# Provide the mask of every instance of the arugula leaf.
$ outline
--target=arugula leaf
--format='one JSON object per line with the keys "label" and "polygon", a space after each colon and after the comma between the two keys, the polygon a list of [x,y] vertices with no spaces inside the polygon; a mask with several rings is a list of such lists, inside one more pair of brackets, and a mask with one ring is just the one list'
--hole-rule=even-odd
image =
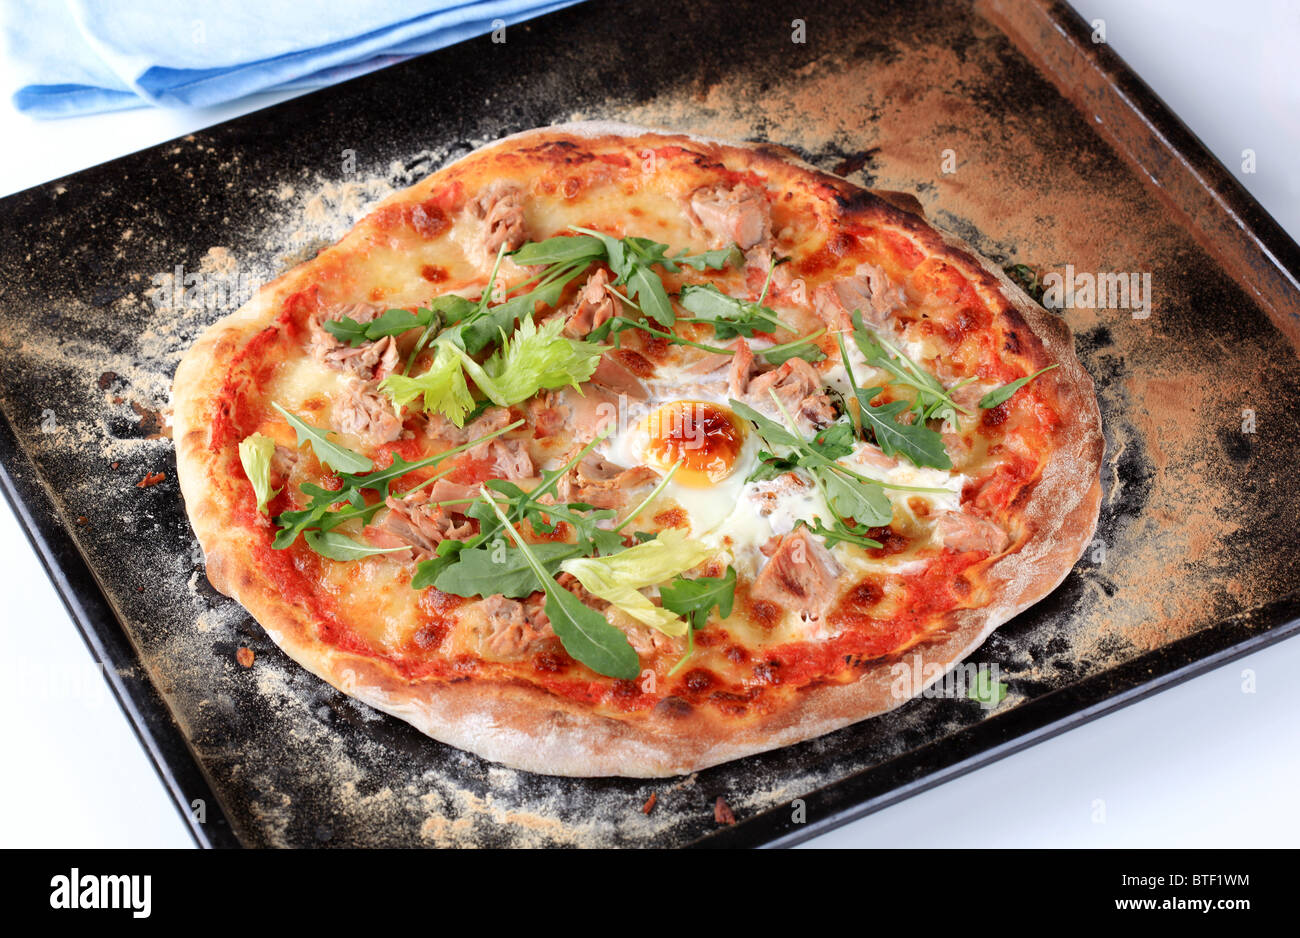
{"label": "arugula leaf", "polygon": [[460,348],[470,355],[475,355],[510,331],[517,321],[534,314],[537,302],[553,308],[557,306],[566,285],[584,271],[589,264],[580,261],[575,264],[553,268],[544,273],[542,280],[530,290],[510,298],[495,307],[485,308],[438,337]]}
{"label": "arugula leaf", "polygon": [[722,619],[728,617],[733,609],[736,571],[729,565],[723,577],[689,579],[679,576],[670,584],[660,589],[661,599],[665,608],[688,617],[690,627],[687,632],[687,647],[683,655],[667,674],[672,677],[693,656],[695,648],[694,631],[702,628],[706,625],[710,609],[716,606]]}
{"label": "arugula leaf", "polygon": [[690,579],[678,575],[670,584],[660,587],[660,597],[665,608],[686,618],[693,629],[702,629],[706,624],[711,610],[716,607],[720,618],[725,618],[732,613],[737,575],[735,569],[729,565],[723,577],[702,577]]}
{"label": "arugula leaf", "polygon": [[436,547],[434,557],[419,564],[411,582],[412,588],[421,589],[432,586],[445,570],[459,562],[459,555],[467,548],[467,542],[448,540],[442,540]]}
{"label": "arugula leaf", "polygon": [[982,409],[990,409],[998,406],[1010,398],[1017,391],[1035,378],[1047,371],[1059,367],[1059,362],[1039,370],[1030,375],[1017,379],[985,394],[980,400],[978,406]]}
{"label": "arugula leaf", "polygon": [[600,238],[590,235],[558,235],[539,242],[527,242],[510,255],[517,265],[526,266],[568,264],[584,260],[593,261],[604,257],[607,249],[606,244]]}
{"label": "arugula leaf", "polygon": [[748,420],[756,425],[761,436],[770,443],[802,450],[807,445],[806,441],[780,424],[763,415],[748,405],[731,398],[728,403],[732,410],[744,419]]}
{"label": "arugula leaf", "polygon": [[[499,542],[493,545],[457,551],[456,563],[443,566],[432,582],[433,586],[442,592],[464,597],[488,596],[499,593],[512,598],[524,598],[539,589],[532,566],[518,547],[509,547]],[[532,544],[531,551],[550,577],[556,576],[561,561],[577,556],[581,550],[577,545],[558,543]]]}
{"label": "arugula leaf", "polygon": [[827,331],[823,329],[791,342],[759,350],[756,354],[763,358],[770,364],[778,366],[792,358],[800,358],[811,363],[822,361],[827,357],[821,349],[813,343]]}
{"label": "arugula leaf", "polygon": [[606,621],[604,617],[584,604],[573,594],[557,586],[542,564],[493,500],[487,488],[480,488],[482,496],[492,507],[500,523],[513,539],[532,570],[540,587],[546,594],[545,610],[553,630],[568,653],[578,661],[600,674],[626,680],[635,679],[640,673],[640,659],[624,633]]}
{"label": "arugula leaf", "polygon": [[681,265],[686,265],[698,270],[720,269],[730,263],[738,263],[741,256],[735,246],[688,257],[684,249],[679,255],[668,255],[669,246],[643,237],[630,236],[621,239],[590,229],[574,227],[573,230],[596,239],[603,245],[606,261],[616,278],[613,285],[626,284],[629,298],[638,301],[641,309],[652,319],[666,328],[674,323],[675,315],[661,279],[650,268],[657,265],[672,273],[677,273]]}
{"label": "arugula leaf", "polygon": [[846,479],[833,470],[815,468],[812,473],[822,489],[828,506],[839,518],[851,519],[859,525],[865,527],[876,527],[888,525],[892,519],[893,511],[892,505],[881,487],[857,484]]}
{"label": "arugula leaf", "polygon": [[[955,424],[958,413],[970,415],[972,411],[954,402],[950,393],[937,378],[922,368],[901,351],[866,327],[859,312],[855,310],[852,316],[854,327],[854,339],[869,365],[885,371],[893,378],[893,383],[912,389],[916,396],[911,408],[920,420],[936,418]],[[971,378],[958,383],[953,390],[975,380]]]}
{"label": "arugula leaf", "polygon": [[829,528],[824,525],[820,518],[815,518],[811,523],[805,519],[799,519],[796,523],[796,527],[804,527],[814,534],[823,538],[828,543],[842,542],[854,544],[865,549],[881,548],[882,544],[878,541],[866,536],[866,529],[851,528],[847,525],[839,524]]}
{"label": "arugula leaf", "polygon": [[253,488],[257,501],[257,510],[263,514],[268,514],[268,502],[278,494],[280,489],[272,491],[270,485],[270,466],[276,445],[273,439],[259,433],[255,433],[241,441],[238,447],[239,457],[245,473]]}
{"label": "arugula leaf", "polygon": [[318,460],[332,470],[343,472],[363,472],[373,469],[373,462],[368,457],[328,440],[327,435],[330,431],[307,424],[300,418],[288,411],[275,401],[271,405],[284,416],[297,435],[297,444],[300,449],[305,443],[310,442]]}
{"label": "arugula leaf", "polygon": [[886,456],[892,457],[897,453],[904,455],[917,466],[951,470],[952,464],[943,444],[942,436],[920,421],[910,424],[897,422],[898,415],[911,409],[906,401],[895,401],[874,407],[869,402],[882,392],[882,387],[855,390],[859,403],[859,413],[864,425],[872,430],[877,444]]}
{"label": "arugula leaf", "polygon": [[445,323],[456,323],[475,310],[475,304],[459,295],[447,294],[431,301],[428,307],[417,308],[414,312],[400,308],[389,309],[369,323],[362,323],[350,317],[343,317],[323,322],[323,328],[336,338],[355,347],[366,341],[373,341],[389,336],[399,335],[416,328],[427,329]]}
{"label": "arugula leaf", "polygon": [[[306,508],[284,512],[275,519],[278,530],[272,546],[276,549],[287,549],[300,535],[313,528],[327,532],[345,521],[357,519],[366,524],[384,505],[384,500],[389,496],[392,482],[409,472],[435,465],[459,453],[518,427],[524,422],[520,420],[461,445],[415,462],[408,462],[394,452],[392,464],[386,469],[366,475],[340,473],[341,489],[326,489],[312,483],[303,483],[298,489],[311,498]],[[402,498],[448,473],[450,469],[429,478],[396,497]],[[362,494],[366,488],[380,495],[380,500],[367,505]],[[352,507],[333,511],[329,509],[345,501]]]}
{"label": "arugula leaf", "polygon": [[[588,530],[595,531],[595,521],[617,514],[613,510],[594,511],[588,519],[578,515],[577,511],[591,506],[571,505],[540,505],[540,499],[552,491],[564,475],[608,435],[607,430],[599,434],[558,469],[543,472],[539,484],[528,493],[507,480],[489,480],[484,485],[506,499],[506,514],[512,523],[528,520],[537,532],[547,530],[543,514],[574,522],[580,554],[614,547],[605,538],[615,532],[602,531],[590,541],[582,539]],[[435,557],[421,562],[412,581],[412,588],[421,589],[434,584],[444,571],[458,562],[459,554],[468,549],[480,547],[495,540],[502,528],[497,505],[477,499],[464,512],[480,523],[480,531],[466,542],[444,540],[439,545]],[[622,540],[618,537],[618,547],[622,547]]]}
{"label": "arugula leaf", "polygon": [[[852,453],[854,437],[853,426],[844,422],[836,422],[818,432],[807,444],[809,448],[829,460],[836,460]],[[758,455],[758,464],[746,481],[762,481],[776,477],[799,468],[800,462],[797,455],[785,458],[779,457],[767,451],[760,451]]]}
{"label": "arugula leaf", "polygon": [[702,272],[707,269],[721,269],[729,265],[738,266],[744,262],[744,256],[736,244],[731,245],[694,255],[686,256],[685,251],[666,259],[662,262],[670,271],[676,272],[676,264],[685,265]]}
{"label": "arugula leaf", "polygon": [[341,533],[330,531],[318,531],[313,530],[304,532],[304,540],[313,551],[322,556],[339,561],[351,561],[377,555],[405,551],[407,547],[383,548],[363,544]]}
{"label": "arugula leaf", "polygon": [[793,331],[790,327],[781,321],[775,311],[757,302],[750,302],[725,294],[714,283],[682,285],[678,300],[680,306],[699,317],[691,321],[714,326],[716,340],[724,341],[740,336],[751,338],[758,332],[771,333],[781,329]]}
{"label": "arugula leaf", "polygon": [[[823,537],[856,543],[860,546],[880,546],[857,531],[860,521],[864,527],[888,524],[892,517],[892,507],[879,482],[861,475],[838,463],[832,453],[846,455],[852,451],[852,430],[846,423],[843,430],[827,429],[817,437],[821,442],[816,445],[805,440],[794,431],[767,418],[740,402],[731,399],[732,409],[758,426],[760,434],[770,443],[789,447],[793,452],[783,459],[766,454],[773,464],[770,474],[797,469],[807,472],[822,493],[833,515],[831,528],[827,528],[819,521],[809,529]],[[793,428],[794,423],[773,392],[771,398]]]}
{"label": "arugula leaf", "polygon": [[458,427],[464,426],[465,416],[475,407],[475,401],[468,388],[459,352],[450,343],[438,343],[435,359],[424,373],[415,377],[392,373],[380,383],[379,390],[387,393],[397,408],[409,404],[422,395],[422,409],[427,412],[439,412]]}
{"label": "arugula leaf", "polygon": [[676,317],[660,277],[645,267],[636,266],[630,271],[626,280],[629,297],[637,300],[645,314],[664,327],[672,326]]}
{"label": "arugula leaf", "polygon": [[350,317],[341,317],[337,319],[327,320],[322,323],[324,330],[340,341],[345,342],[354,347],[359,346],[367,340],[366,332],[368,324],[360,322]]}
{"label": "arugula leaf", "polygon": [[327,530],[343,520],[338,512],[330,512],[330,508],[336,504],[349,500],[349,489],[329,490],[311,483],[303,483],[298,489],[311,497],[306,508],[283,512],[275,518],[278,529],[271,546],[276,549],[284,549],[290,546],[300,534],[311,528]]}

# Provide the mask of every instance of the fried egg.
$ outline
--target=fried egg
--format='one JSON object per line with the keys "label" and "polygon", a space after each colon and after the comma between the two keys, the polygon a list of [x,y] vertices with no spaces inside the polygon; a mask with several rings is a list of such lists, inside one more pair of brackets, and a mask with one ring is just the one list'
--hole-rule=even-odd
{"label": "fried egg", "polygon": [[676,464],[677,468],[662,490],[660,499],[674,501],[685,513],[691,534],[697,536],[710,532],[733,512],[746,479],[756,466],[759,442],[746,423],[723,404],[698,400],[671,400],[647,407],[625,428],[617,429],[600,449],[601,456],[622,466],[647,466],[666,477]]}

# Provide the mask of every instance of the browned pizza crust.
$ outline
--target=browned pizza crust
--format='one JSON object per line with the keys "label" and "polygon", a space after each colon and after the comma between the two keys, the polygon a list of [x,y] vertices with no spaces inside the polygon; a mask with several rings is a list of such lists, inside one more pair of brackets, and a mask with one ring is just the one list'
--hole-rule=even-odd
{"label": "browned pizza crust", "polygon": [[[235,504],[232,482],[221,477],[217,456],[209,449],[211,408],[238,349],[273,322],[279,301],[312,280],[314,261],[308,261],[267,285],[242,309],[208,329],[180,363],[174,383],[174,422],[179,476],[189,516],[205,553],[208,577],[215,587],[245,605],[277,644],[302,665],[343,692],[405,720],[432,737],[493,761],[536,772],[560,775],[653,777],[679,774],[815,737],[905,703],[891,692],[893,656],[871,663],[854,684],[814,687],[798,694],[796,703],[778,713],[728,722],[669,697],[650,713],[608,718],[532,686],[496,681],[410,682],[385,662],[328,647],[315,639],[311,611],[284,599],[267,572],[248,562],[250,534],[227,523]],[[1020,512],[1024,528],[1018,543],[984,569],[995,599],[984,608],[959,612],[953,627],[906,651],[939,676],[979,646],[992,630],[1046,595],[1062,581],[1093,537],[1101,495],[1099,472],[1104,446],[1092,380],[1077,360],[1066,324],[1031,301],[1003,274],[956,239],[939,234],[890,193],[887,200],[801,163],[779,147],[741,146],[617,125],[572,124],[515,135],[465,157],[463,163],[511,148],[610,135],[623,137],[629,149],[676,143],[704,149],[712,157],[759,169],[777,185],[786,180],[811,179],[834,188],[840,218],[891,226],[907,234],[925,251],[942,257],[973,281],[990,308],[1011,311],[1023,324],[1022,342],[1037,363],[1061,365],[1036,380],[1053,385],[1066,423],[1061,442]],[[330,251],[346,250],[346,239]],[[385,205],[407,196],[398,192]]]}

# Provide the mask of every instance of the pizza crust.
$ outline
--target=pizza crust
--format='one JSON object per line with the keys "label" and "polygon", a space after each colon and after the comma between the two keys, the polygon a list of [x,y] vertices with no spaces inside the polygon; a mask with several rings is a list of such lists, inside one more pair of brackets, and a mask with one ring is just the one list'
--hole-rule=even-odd
{"label": "pizza crust", "polygon": [[[538,773],[567,776],[659,777],[677,775],[810,739],[890,710],[911,699],[892,693],[894,655],[872,662],[853,684],[814,687],[799,694],[797,703],[775,714],[731,723],[670,697],[649,713],[626,720],[603,716],[532,686],[500,681],[410,682],[385,662],[326,646],[314,638],[312,611],[285,599],[265,571],[246,561],[253,536],[228,522],[236,501],[231,485],[218,474],[219,457],[210,448],[211,408],[233,357],[254,335],[274,324],[277,306],[294,287],[309,281],[310,261],[263,287],[242,309],[207,329],[179,364],[173,387],[178,474],[190,519],[205,554],[207,575],[215,588],[242,603],[293,660],[345,693],[408,722],[431,737],[495,762]],[[729,150],[778,179],[782,173],[808,173],[837,192],[843,216],[901,228],[970,277],[987,302],[1011,308],[1042,343],[1041,361],[1061,364],[1035,380],[1054,385],[1066,423],[1055,451],[1023,510],[1025,533],[1019,545],[984,568],[996,598],[990,606],[958,612],[954,626],[908,650],[934,682],[973,651],[997,627],[1048,594],[1063,580],[1093,537],[1101,499],[1100,468],[1104,446],[1093,382],[1077,359],[1067,325],[1029,299],[1005,275],[958,240],[938,233],[894,194],[875,195],[808,165],[781,148],[763,144],[728,144],[702,137],[659,132],[622,124],[592,122],[528,131],[499,141],[456,162],[461,163],[498,148],[556,140],[612,135],[636,139],[650,133],[659,145],[685,142]]]}

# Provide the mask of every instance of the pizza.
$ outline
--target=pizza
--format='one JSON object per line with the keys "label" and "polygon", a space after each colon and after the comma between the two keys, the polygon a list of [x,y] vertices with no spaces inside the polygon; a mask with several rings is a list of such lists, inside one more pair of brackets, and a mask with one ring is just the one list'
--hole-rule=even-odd
{"label": "pizza", "polygon": [[896,665],[909,661],[931,682],[977,648],[993,629],[1054,590],[1091,540],[1099,510],[1102,439],[1096,396],[1063,322],[1028,299],[1004,273],[928,224],[914,199],[864,190],[773,145],[735,144],[620,125],[579,123],[525,132],[484,147],[381,202],[340,241],[262,287],[243,308],[209,327],[184,357],[174,379],[174,428],[181,490],[214,587],[239,601],[292,659],[342,691],[451,745],[509,766],[552,775],[653,777],[680,774],[811,738],[892,709],[924,688],[897,689]]}

